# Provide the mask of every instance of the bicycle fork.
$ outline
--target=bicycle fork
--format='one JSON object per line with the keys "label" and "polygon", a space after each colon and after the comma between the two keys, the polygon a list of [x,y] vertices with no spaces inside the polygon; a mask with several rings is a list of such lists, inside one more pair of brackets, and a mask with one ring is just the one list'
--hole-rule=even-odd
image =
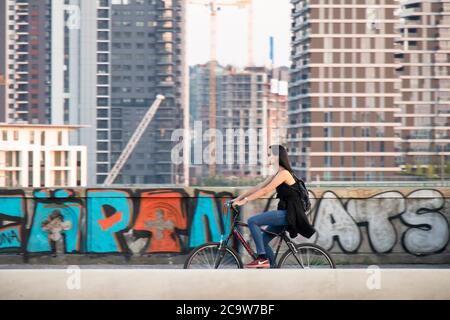
{"label": "bicycle fork", "polygon": [[219,244],[218,253],[218,254],[215,260],[214,269],[217,269],[219,266],[225,254],[226,250],[226,244],[223,238],[223,235],[221,235],[221,239]]}
{"label": "bicycle fork", "polygon": [[[298,252],[299,252],[296,247],[293,243],[292,241],[287,241],[287,244],[293,254],[293,255],[299,264],[304,268],[304,265],[303,260],[301,257],[299,261],[299,258],[297,256]],[[301,260],[303,261],[300,261]]]}

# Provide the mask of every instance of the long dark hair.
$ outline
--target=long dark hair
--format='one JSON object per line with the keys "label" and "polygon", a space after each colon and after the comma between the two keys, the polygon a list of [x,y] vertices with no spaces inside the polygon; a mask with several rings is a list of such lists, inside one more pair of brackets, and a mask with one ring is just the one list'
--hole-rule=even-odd
{"label": "long dark hair", "polygon": [[294,179],[298,179],[294,173],[294,172],[290,164],[288,153],[285,147],[281,145],[271,145],[269,148],[272,155],[277,156],[279,160],[279,165],[290,172],[294,178]]}

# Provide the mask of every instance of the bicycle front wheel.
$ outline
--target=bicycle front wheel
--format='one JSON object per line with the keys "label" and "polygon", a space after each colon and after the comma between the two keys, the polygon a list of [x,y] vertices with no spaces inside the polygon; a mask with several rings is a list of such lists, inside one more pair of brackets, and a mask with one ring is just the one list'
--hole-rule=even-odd
{"label": "bicycle front wheel", "polygon": [[295,245],[297,253],[290,250],[286,251],[279,261],[278,268],[291,268],[314,269],[335,269],[335,264],[332,258],[325,249],[317,245],[313,244],[297,244]]}
{"label": "bicycle front wheel", "polygon": [[219,252],[219,243],[207,243],[200,246],[193,250],[186,260],[185,262],[184,269],[214,269],[218,261],[219,261],[218,269],[236,269],[243,268],[243,264],[236,251],[229,247],[225,247],[222,252]]}

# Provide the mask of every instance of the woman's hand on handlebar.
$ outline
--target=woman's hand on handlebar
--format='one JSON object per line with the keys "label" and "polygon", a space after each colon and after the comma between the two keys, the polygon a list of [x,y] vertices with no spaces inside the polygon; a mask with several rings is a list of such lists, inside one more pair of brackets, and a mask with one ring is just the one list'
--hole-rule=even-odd
{"label": "woman's hand on handlebar", "polygon": [[247,202],[247,200],[245,199],[240,200],[236,199],[232,200],[232,206],[234,207],[238,206],[242,206],[246,204]]}

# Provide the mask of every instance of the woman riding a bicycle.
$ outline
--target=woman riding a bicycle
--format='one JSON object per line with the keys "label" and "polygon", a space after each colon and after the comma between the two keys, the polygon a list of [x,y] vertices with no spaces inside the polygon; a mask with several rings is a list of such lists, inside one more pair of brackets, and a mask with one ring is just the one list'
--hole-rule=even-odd
{"label": "woman riding a bicycle", "polygon": [[[269,211],[260,213],[249,218],[248,223],[253,239],[255,243],[258,256],[257,259],[246,265],[245,268],[268,268],[275,265],[274,254],[269,244],[276,234],[280,232],[287,227],[290,237],[293,238],[300,234],[308,239],[316,232],[313,226],[309,223],[301,200],[298,193],[301,192],[299,183],[303,183],[300,179],[296,177],[290,165],[286,149],[280,145],[274,145],[269,147],[269,165],[272,169],[273,175],[269,176],[266,180],[231,201],[233,206],[243,206],[249,202],[260,198],[276,190],[280,201],[276,210]],[[269,233],[261,231],[261,226],[267,226],[266,230],[271,232]]]}

